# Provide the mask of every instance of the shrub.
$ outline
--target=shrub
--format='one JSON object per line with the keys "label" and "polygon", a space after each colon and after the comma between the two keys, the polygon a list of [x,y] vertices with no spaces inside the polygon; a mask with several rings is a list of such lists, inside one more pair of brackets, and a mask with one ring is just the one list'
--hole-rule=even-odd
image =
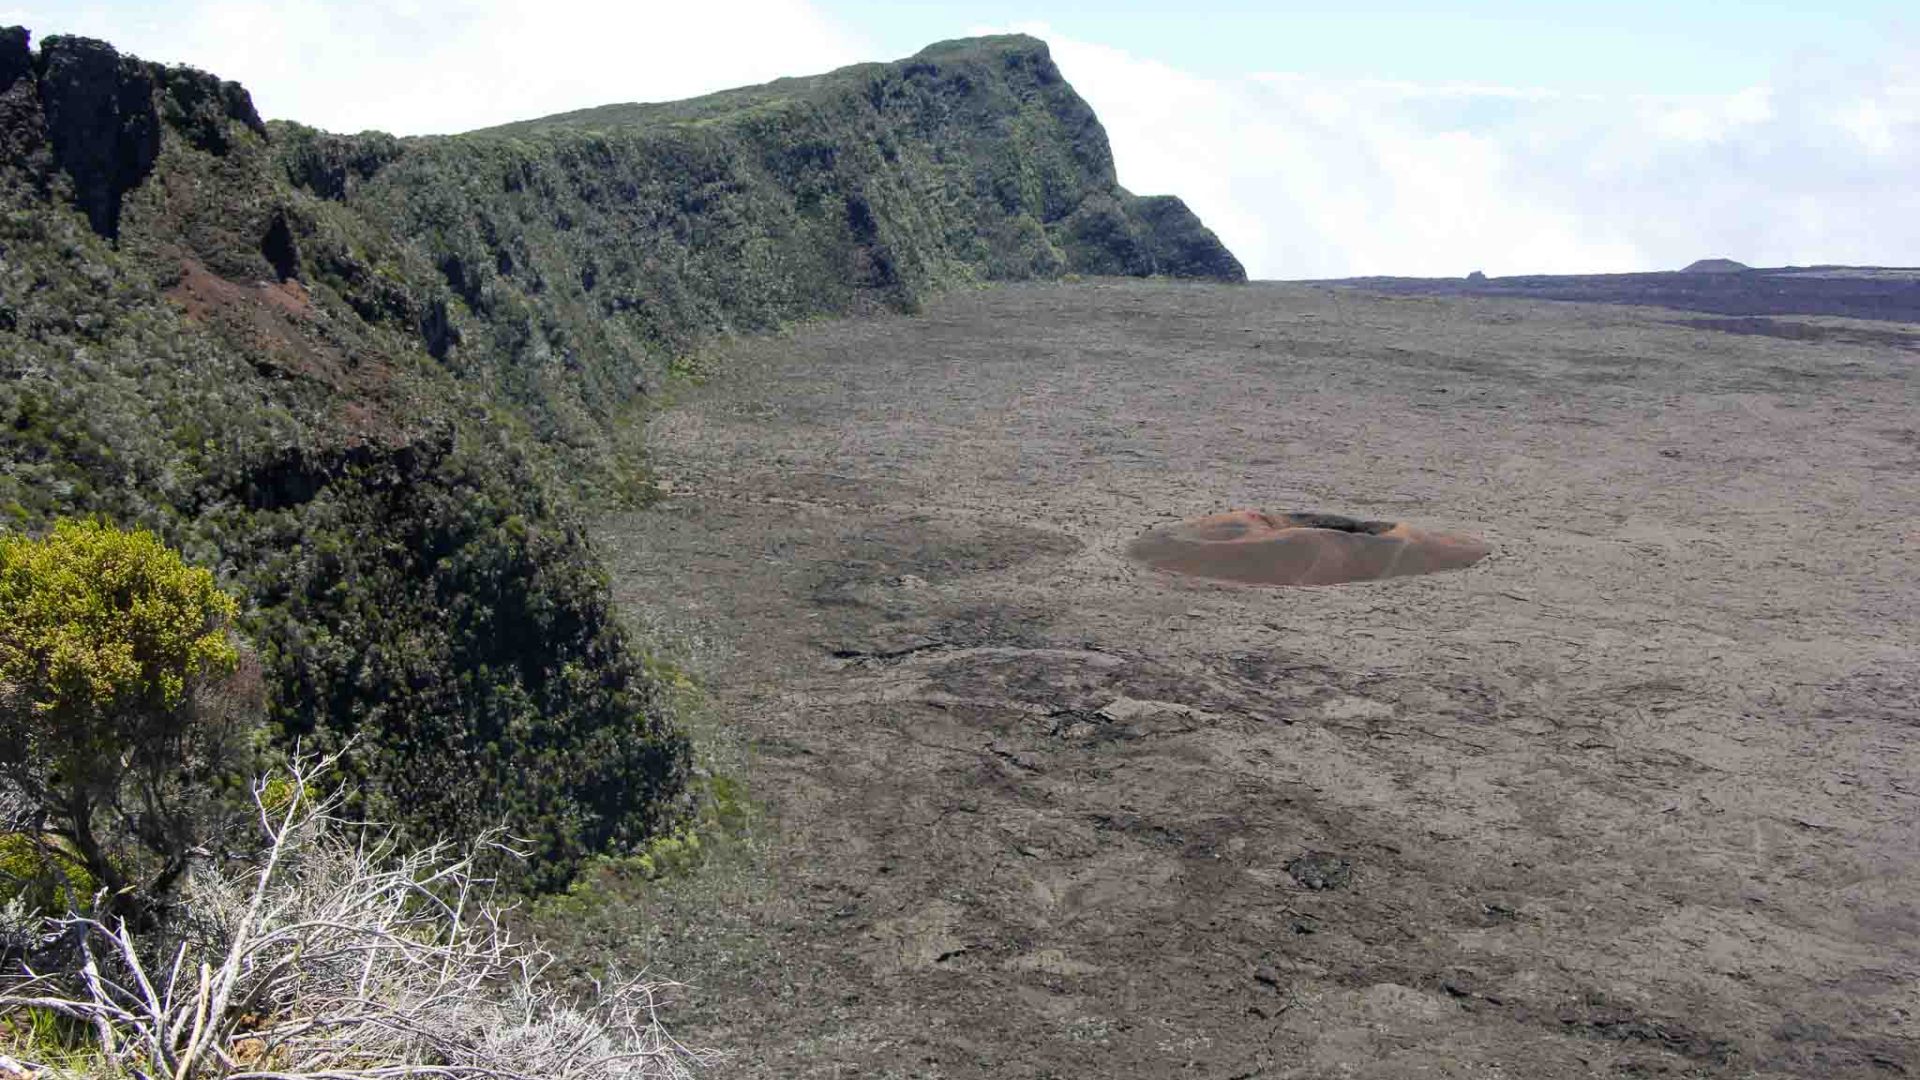
{"label": "shrub", "polygon": [[17,902],[29,910],[62,910],[84,906],[97,890],[98,884],[72,852],[52,839],[21,832],[0,833],[0,903]]}
{"label": "shrub", "polygon": [[119,530],[100,521],[61,521],[46,539],[0,538],[0,677],[25,706],[17,712],[48,720],[48,740],[67,761],[92,761],[117,752],[123,726],[157,725],[180,712],[191,680],[233,670],[238,654],[223,629],[236,612],[235,600],[221,592],[208,571],[189,567],[149,532]]}
{"label": "shrub", "polygon": [[334,762],[296,757],[287,779],[254,784],[262,854],[234,874],[196,874],[186,886],[176,931],[142,940],[121,923],[74,915],[54,924],[60,935],[78,941],[79,960],[61,974],[0,976],[0,1017],[51,1012],[91,1029],[98,1070],[114,1069],[166,1079],[312,1077],[348,1080],[436,1077],[481,1080],[646,1080],[684,1077],[714,1055],[685,1048],[665,1032],[655,1008],[664,985],[633,978],[603,982],[590,1002],[576,1007],[542,981],[547,955],[507,934],[474,866],[487,841],[468,849],[400,850],[389,834],[337,818],[340,794],[315,798],[315,782]]}
{"label": "shrub", "polygon": [[184,870],[189,852],[202,835],[201,797],[233,755],[234,734],[222,711],[203,707],[200,690],[237,670],[240,655],[226,628],[237,608],[206,570],[190,567],[149,532],[120,530],[102,522],[68,520],[43,538],[0,537],[0,780],[13,821],[6,824],[12,843],[33,845],[42,867],[76,859],[123,910],[166,892]]}

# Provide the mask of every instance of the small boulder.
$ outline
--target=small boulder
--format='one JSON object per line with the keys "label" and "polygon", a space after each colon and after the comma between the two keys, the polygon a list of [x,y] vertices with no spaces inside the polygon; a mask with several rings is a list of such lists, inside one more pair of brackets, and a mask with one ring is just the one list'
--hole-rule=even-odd
{"label": "small boulder", "polygon": [[1329,852],[1309,851],[1287,862],[1285,868],[1294,881],[1305,888],[1317,891],[1343,888],[1350,882],[1351,866],[1345,859]]}

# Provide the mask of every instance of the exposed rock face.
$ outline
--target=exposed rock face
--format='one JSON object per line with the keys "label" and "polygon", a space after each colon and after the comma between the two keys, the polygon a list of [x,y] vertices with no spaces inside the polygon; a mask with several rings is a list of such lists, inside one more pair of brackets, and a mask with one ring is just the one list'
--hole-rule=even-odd
{"label": "exposed rock face", "polygon": [[218,155],[226,154],[236,144],[228,121],[240,123],[257,136],[266,136],[265,126],[256,111],[249,93],[240,84],[188,68],[155,66],[151,69],[164,92],[162,106],[168,123],[196,148]]}
{"label": "exposed rock face", "polygon": [[156,83],[149,65],[123,58],[108,44],[87,38],[56,36],[46,40],[37,58],[39,92],[55,162],[73,182],[74,198],[96,233],[109,238],[117,237],[122,195],[147,177],[160,150],[161,130],[154,99]]}
{"label": "exposed rock face", "polygon": [[0,27],[0,93],[4,93],[11,88],[18,79],[32,74],[32,61],[28,33],[23,27]]}
{"label": "exposed rock face", "polygon": [[27,31],[18,27],[0,27],[0,162],[17,163],[12,170],[0,169],[0,178],[37,189],[44,187],[48,165],[43,161],[45,125],[33,72],[33,62]]}
{"label": "exposed rock face", "polygon": [[33,76],[55,165],[71,180],[74,199],[98,235],[117,237],[122,196],[147,178],[160,151],[163,121],[198,149],[224,155],[233,145],[227,121],[239,121],[259,136],[266,133],[247,92],[237,84],[186,68],[169,68],[122,56],[106,42],[74,36],[49,36],[36,58],[29,54],[27,31],[19,27],[0,29],[0,95],[22,77]]}

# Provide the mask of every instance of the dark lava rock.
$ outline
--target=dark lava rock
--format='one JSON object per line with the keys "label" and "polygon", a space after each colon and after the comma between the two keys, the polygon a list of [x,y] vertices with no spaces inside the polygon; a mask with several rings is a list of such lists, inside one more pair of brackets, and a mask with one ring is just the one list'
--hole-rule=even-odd
{"label": "dark lava rock", "polygon": [[1289,861],[1285,867],[1288,873],[1299,885],[1312,890],[1331,890],[1345,887],[1350,882],[1351,866],[1347,861],[1333,853],[1309,851]]}
{"label": "dark lava rock", "polygon": [[98,235],[116,238],[123,194],[144,180],[158,156],[162,129],[154,101],[156,85],[150,66],[122,56],[106,42],[74,36],[55,36],[45,39],[38,58],[39,91],[55,161],[72,179],[75,200]]}
{"label": "dark lava rock", "polygon": [[28,32],[21,27],[0,27],[0,186],[9,186],[24,181],[29,190],[44,194],[52,166],[46,150],[43,112],[38,96]]}
{"label": "dark lava rock", "polygon": [[[33,78],[44,119],[44,134],[56,164],[71,180],[74,199],[96,233],[112,239],[117,236],[123,195],[144,181],[158,158],[164,126],[171,126],[194,148],[220,157],[232,150],[236,123],[264,139],[267,130],[242,86],[190,68],[168,68],[122,55],[106,42],[61,34],[46,38],[36,59],[28,51],[28,33],[22,28],[0,29],[0,95],[24,78]],[[9,125],[38,122],[37,117],[9,121]],[[9,135],[9,145],[33,142]]]}
{"label": "dark lava rock", "polygon": [[31,75],[32,61],[29,44],[29,33],[24,27],[0,27],[0,93],[6,92],[21,78]]}
{"label": "dark lava rock", "polygon": [[284,214],[275,214],[261,241],[260,250],[262,255],[273,268],[278,280],[283,282],[297,277],[300,263],[297,243]]}
{"label": "dark lava rock", "polygon": [[253,104],[249,92],[238,83],[187,67],[155,68],[154,73],[164,90],[163,105],[167,122],[196,148],[222,157],[234,147],[231,124],[237,122],[264,139],[268,133]]}
{"label": "dark lava rock", "polygon": [[445,360],[453,347],[460,342],[460,332],[452,322],[445,297],[434,297],[423,306],[419,321],[419,329],[426,351],[436,360]]}
{"label": "dark lava rock", "polygon": [[323,199],[338,202],[346,201],[358,188],[402,155],[403,147],[396,137],[378,132],[368,132],[350,136],[336,135],[289,123],[275,134],[279,157],[291,182]]}

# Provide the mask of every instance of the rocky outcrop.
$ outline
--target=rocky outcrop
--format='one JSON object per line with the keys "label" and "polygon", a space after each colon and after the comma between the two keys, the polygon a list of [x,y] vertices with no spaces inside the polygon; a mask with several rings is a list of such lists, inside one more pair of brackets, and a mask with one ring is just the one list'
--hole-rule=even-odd
{"label": "rocky outcrop", "polygon": [[45,122],[38,95],[28,33],[20,27],[0,27],[0,184],[43,190],[51,167],[45,159]]}
{"label": "rocky outcrop", "polygon": [[33,70],[28,31],[21,27],[0,27],[0,93],[4,93],[11,89],[17,80],[31,76]]}
{"label": "rocky outcrop", "polygon": [[[30,53],[27,31],[16,27],[0,30],[0,96],[22,79],[32,79],[53,163],[71,185],[73,199],[97,234],[111,239],[118,235],[122,197],[148,177],[160,151],[163,126],[171,127],[197,149],[224,155],[233,144],[228,122],[238,122],[260,136],[265,130],[247,92],[237,84],[186,68],[169,68],[123,56],[105,42],[74,36],[49,36],[36,56]],[[26,132],[24,145],[37,141],[42,132]]]}
{"label": "rocky outcrop", "polygon": [[74,198],[96,233],[109,238],[117,236],[122,196],[147,177],[159,152],[161,132],[155,101],[156,82],[149,65],[122,57],[106,43],[84,38],[55,36],[45,41],[37,58],[36,79],[54,161],[72,182]]}
{"label": "rocky outcrop", "polygon": [[1151,271],[1175,277],[1198,278],[1228,281],[1245,281],[1246,274],[1240,262],[1177,196],[1139,197],[1132,205],[1134,216],[1145,226],[1143,241]]}
{"label": "rocky outcrop", "polygon": [[232,124],[239,124],[254,135],[265,137],[265,126],[254,107],[249,93],[239,84],[191,68],[155,66],[153,72],[162,91],[161,108],[167,123],[195,148],[217,155],[224,155],[237,144]]}

